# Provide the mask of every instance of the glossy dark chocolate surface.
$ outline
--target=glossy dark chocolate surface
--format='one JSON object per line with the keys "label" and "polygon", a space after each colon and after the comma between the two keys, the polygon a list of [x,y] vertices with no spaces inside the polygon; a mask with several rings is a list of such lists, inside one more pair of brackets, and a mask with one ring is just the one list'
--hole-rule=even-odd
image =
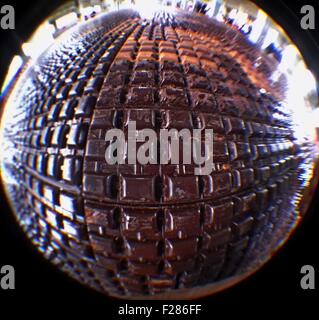
{"label": "glossy dark chocolate surface", "polygon": [[[242,276],[261,266],[287,237],[299,219],[297,199],[302,198],[307,159],[311,159],[312,145],[296,143],[290,116],[281,100],[280,92],[269,84],[268,77],[271,67],[265,62],[257,68],[253,62],[262,54],[238,32],[201,15],[185,13],[159,13],[151,20],[144,20],[133,11],[122,11],[103,16],[96,21],[74,29],[69,40],[57,44],[42,55],[36,63],[25,71],[25,79],[14,92],[16,99],[14,122],[5,123],[6,155],[2,157],[2,166],[7,175],[6,186],[18,220],[32,241],[45,256],[63,270],[81,282],[107,294],[123,297],[149,296],[170,293],[172,298],[179,289],[199,287]],[[105,162],[106,131],[114,127],[126,131],[129,120],[135,120],[137,129],[151,128],[158,132],[163,128],[214,129],[214,166],[209,176],[195,176],[193,164],[110,165]],[[268,93],[261,93],[260,88],[266,88]]]}

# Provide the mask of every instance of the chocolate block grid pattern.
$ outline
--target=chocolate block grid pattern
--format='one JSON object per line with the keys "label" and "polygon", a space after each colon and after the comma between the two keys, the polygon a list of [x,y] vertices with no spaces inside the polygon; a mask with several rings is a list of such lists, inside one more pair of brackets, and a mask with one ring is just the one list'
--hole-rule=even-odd
{"label": "chocolate block grid pattern", "polygon": [[[288,234],[298,218],[292,200],[300,190],[302,160],[310,150],[300,148],[295,142],[288,112],[278,98],[261,92],[255,80],[265,81],[268,73],[263,69],[252,69],[255,49],[247,50],[241,47],[241,37],[235,43],[221,24],[205,30],[206,18],[194,18],[188,14],[159,13],[151,20],[141,20],[135,12],[123,11],[104,16],[95,27],[89,24],[74,32],[67,41],[54,47],[40,57],[37,67],[31,68],[26,77],[28,81],[19,88],[15,121],[7,128],[6,137],[14,146],[13,165],[6,165],[19,184],[8,187],[20,222],[33,242],[45,256],[73,277],[102,292],[117,296],[153,295],[214,282],[246,272],[268,257]],[[128,121],[136,121],[137,129],[153,128],[159,136],[160,129],[214,129],[214,163],[212,173],[206,176],[194,176],[195,164],[110,165],[105,162],[106,131],[113,128],[122,129],[126,134]]]}

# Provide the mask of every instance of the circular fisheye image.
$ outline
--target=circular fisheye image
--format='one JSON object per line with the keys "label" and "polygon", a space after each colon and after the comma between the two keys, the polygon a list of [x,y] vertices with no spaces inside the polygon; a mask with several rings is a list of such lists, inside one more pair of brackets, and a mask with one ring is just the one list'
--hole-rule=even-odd
{"label": "circular fisheye image", "polygon": [[176,1],[143,0],[127,1],[79,0],[67,2],[48,16],[12,60],[2,90],[3,109],[0,126],[0,162],[2,182],[17,222],[37,249],[58,268],[81,283],[109,296],[125,299],[192,299],[210,295],[233,285],[248,277],[262,267],[286,241],[307,212],[318,180],[319,139],[317,83],[298,48],[279,25],[253,2],[246,0]]}

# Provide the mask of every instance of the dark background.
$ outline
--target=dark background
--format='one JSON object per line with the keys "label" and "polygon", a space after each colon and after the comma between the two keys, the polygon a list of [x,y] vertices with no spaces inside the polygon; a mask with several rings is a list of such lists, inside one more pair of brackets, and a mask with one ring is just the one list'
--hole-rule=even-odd
{"label": "dark background", "polygon": [[[307,319],[311,315],[315,317],[319,295],[319,264],[318,260],[319,228],[319,190],[317,190],[312,206],[302,223],[285,246],[258,272],[238,285],[208,298],[192,302],[202,304],[203,314],[211,316],[226,317],[230,313],[237,318],[258,318],[262,315],[272,315],[276,320],[280,313],[287,317],[302,311],[303,319]],[[13,265],[16,270],[16,290],[0,291],[0,311],[10,311],[10,317],[14,317],[15,313],[23,313],[28,319],[30,314],[46,316],[46,312],[59,314],[59,318],[64,319],[66,310],[75,315],[78,311],[90,311],[98,314],[99,319],[115,318],[119,305],[123,305],[127,302],[112,300],[77,283],[63,274],[48,263],[30,244],[17,225],[9,208],[1,186],[0,191],[0,267],[6,264]],[[292,1],[288,0],[256,0],[255,2],[279,22],[302,51],[304,57],[309,67],[319,79],[319,2],[315,0]],[[41,21],[55,8],[64,1],[60,0],[43,0],[16,2],[7,0],[6,4],[0,0],[0,5],[9,4],[15,6],[16,16],[16,31],[0,30],[0,86],[12,57],[19,49],[19,44],[25,41]],[[314,265],[317,272],[317,289],[304,291],[300,287],[300,268],[306,264]],[[313,5],[316,9],[316,30],[307,31],[300,29],[300,7],[306,4]],[[142,305],[144,302],[130,302],[130,305]],[[148,306],[156,303],[148,302]]]}

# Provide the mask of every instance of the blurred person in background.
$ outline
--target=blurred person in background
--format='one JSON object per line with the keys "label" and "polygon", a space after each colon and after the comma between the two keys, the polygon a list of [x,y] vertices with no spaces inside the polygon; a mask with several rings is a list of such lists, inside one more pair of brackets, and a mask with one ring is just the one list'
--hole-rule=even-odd
{"label": "blurred person in background", "polygon": [[239,29],[239,31],[245,35],[249,36],[252,31],[253,26],[252,28],[253,21],[252,17],[249,16],[247,19],[246,23],[242,25]]}

